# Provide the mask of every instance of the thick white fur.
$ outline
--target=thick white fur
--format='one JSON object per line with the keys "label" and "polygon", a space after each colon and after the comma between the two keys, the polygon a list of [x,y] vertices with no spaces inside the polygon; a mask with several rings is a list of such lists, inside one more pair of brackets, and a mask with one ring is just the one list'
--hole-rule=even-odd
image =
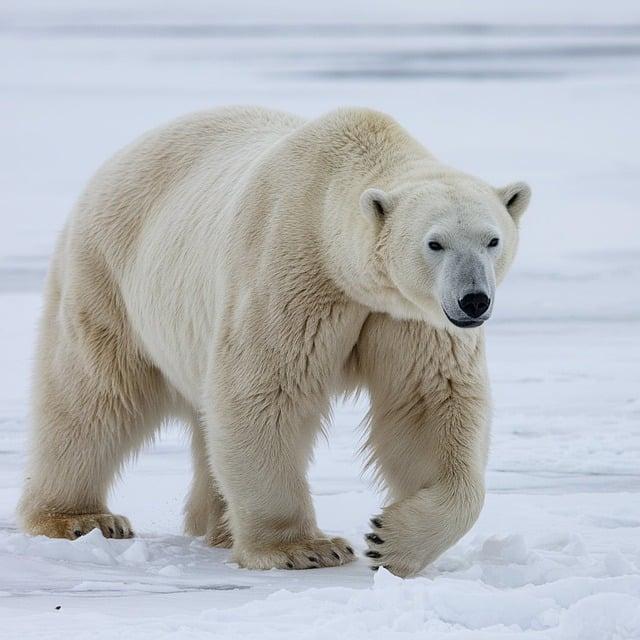
{"label": "thick white fur", "polygon": [[372,561],[404,576],[419,571],[469,529],[481,510],[489,419],[489,402],[482,329],[459,330],[446,320],[438,291],[447,280],[430,261],[423,242],[437,220],[454,239],[487,222],[501,238],[501,250],[486,264],[499,282],[516,251],[516,220],[529,195],[525,185],[510,186],[501,192],[439,163],[388,116],[363,109],[343,109],[308,123],[292,115],[255,108],[229,108],[192,115],[143,136],[106,163],[87,186],[59,240],[48,279],[35,374],[30,465],[20,509],[23,526],[30,533],[73,538],[97,526],[109,537],[132,536],[128,519],[108,512],[106,494],[122,463],[170,417],[178,417],[192,427],[195,476],[186,511],[188,532],[232,548],[234,559],[251,568],[332,566],[352,560],[353,552],[344,540],[326,537],[317,527],[305,474],[316,436],[335,395],[361,388],[370,391],[369,453],[392,499],[379,518],[370,544]]}

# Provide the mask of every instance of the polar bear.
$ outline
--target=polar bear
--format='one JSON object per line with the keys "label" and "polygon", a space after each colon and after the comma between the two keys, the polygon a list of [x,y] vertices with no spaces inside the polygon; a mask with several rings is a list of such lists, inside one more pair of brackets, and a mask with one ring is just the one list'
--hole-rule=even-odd
{"label": "polar bear", "polygon": [[469,530],[482,508],[490,413],[482,324],[491,314],[495,291],[515,255],[519,220],[529,201],[530,189],[520,181],[499,190],[440,163],[389,116],[370,110],[347,107],[310,121],[262,108],[234,107],[194,114],[151,132],[118,153],[99,170],[82,195],[59,239],[48,278],[37,352],[33,394],[33,428],[28,475],[18,512],[26,532],[73,539],[97,527],[109,538],[133,536],[128,518],[110,513],[105,500],[120,466],[168,419],[180,419],[191,427],[195,479],[186,506],[186,531],[228,548],[241,567],[297,569],[341,565],[354,560],[354,550],[344,539],[328,537],[317,526],[305,473],[314,442],[335,396],[365,388],[371,401],[367,422],[369,459],[389,493],[388,504],[371,522],[373,529],[366,537],[372,568],[384,566],[401,577],[417,573]]}

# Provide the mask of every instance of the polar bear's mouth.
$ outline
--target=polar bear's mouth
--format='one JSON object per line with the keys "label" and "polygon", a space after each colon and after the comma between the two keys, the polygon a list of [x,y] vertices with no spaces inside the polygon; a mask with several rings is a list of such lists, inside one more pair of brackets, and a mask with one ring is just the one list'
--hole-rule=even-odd
{"label": "polar bear's mouth", "polygon": [[468,319],[460,320],[452,318],[446,311],[443,307],[443,310],[449,321],[456,326],[460,328],[472,328],[480,326],[486,321],[482,319]]}

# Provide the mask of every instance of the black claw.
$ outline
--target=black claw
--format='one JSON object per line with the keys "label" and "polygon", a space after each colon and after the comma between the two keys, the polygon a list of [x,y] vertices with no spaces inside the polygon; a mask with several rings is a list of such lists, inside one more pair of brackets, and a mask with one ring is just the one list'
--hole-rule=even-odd
{"label": "black claw", "polygon": [[373,527],[378,529],[382,528],[382,523],[380,518],[378,517],[373,517],[375,518],[371,518],[370,523],[371,523]]}
{"label": "black claw", "polygon": [[77,537],[75,538],[82,536],[82,531],[80,530],[74,530],[74,535]]}
{"label": "black claw", "polygon": [[371,566],[369,567],[373,572],[378,571],[379,567],[377,566]]}
{"label": "black claw", "polygon": [[115,533],[114,529],[111,527],[108,528],[108,529],[111,536],[113,536]]}
{"label": "black claw", "polygon": [[332,554],[334,558],[339,559],[340,559],[340,557],[338,553],[334,551],[332,551]]}
{"label": "black claw", "polygon": [[354,551],[352,547],[348,546],[347,545],[346,550],[347,550],[349,554],[354,555]]}
{"label": "black claw", "polygon": [[289,569],[293,569],[294,566],[292,562],[287,562],[286,565]]}
{"label": "black claw", "polygon": [[319,561],[317,557],[309,556],[308,555],[308,560],[313,563],[318,563]]}
{"label": "black claw", "polygon": [[384,540],[379,537],[376,533],[370,533],[365,536],[365,538],[375,544],[383,544]]}
{"label": "black claw", "polygon": [[380,558],[381,556],[381,554],[379,552],[371,550],[369,550],[365,552],[365,555],[370,558]]}
{"label": "black claw", "polygon": [[118,526],[118,531],[120,536],[123,537],[124,537],[124,530],[123,528]]}

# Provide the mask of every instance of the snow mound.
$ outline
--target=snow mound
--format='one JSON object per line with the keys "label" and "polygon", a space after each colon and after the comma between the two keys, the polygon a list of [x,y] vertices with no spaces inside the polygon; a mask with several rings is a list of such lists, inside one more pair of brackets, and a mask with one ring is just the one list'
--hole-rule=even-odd
{"label": "snow mound", "polygon": [[[560,601],[566,599],[563,585],[558,585],[559,593],[530,586],[515,590],[500,590],[479,582],[464,582],[450,578],[401,580],[382,568],[375,575],[373,586],[368,589],[358,590],[336,587],[293,593],[284,590],[273,594],[260,603],[254,602],[235,609],[205,611],[199,621],[207,622],[220,638],[299,638],[301,628],[305,628],[305,639],[312,640],[336,637],[347,639],[374,638],[500,638],[556,638],[564,640],[636,640],[640,637],[640,581],[626,584],[611,582],[602,585],[604,589],[629,589],[630,593],[600,593],[584,597],[578,588],[574,592],[575,601],[565,610]],[[284,629],[298,629],[288,634]]]}
{"label": "snow mound", "polygon": [[146,542],[141,537],[128,540],[111,540],[104,538],[99,529],[94,529],[87,534],[76,540],[53,539],[42,536],[31,537],[18,534],[3,534],[0,538],[0,550],[15,554],[45,559],[86,563],[93,563],[101,565],[139,565],[148,562],[149,555]]}

